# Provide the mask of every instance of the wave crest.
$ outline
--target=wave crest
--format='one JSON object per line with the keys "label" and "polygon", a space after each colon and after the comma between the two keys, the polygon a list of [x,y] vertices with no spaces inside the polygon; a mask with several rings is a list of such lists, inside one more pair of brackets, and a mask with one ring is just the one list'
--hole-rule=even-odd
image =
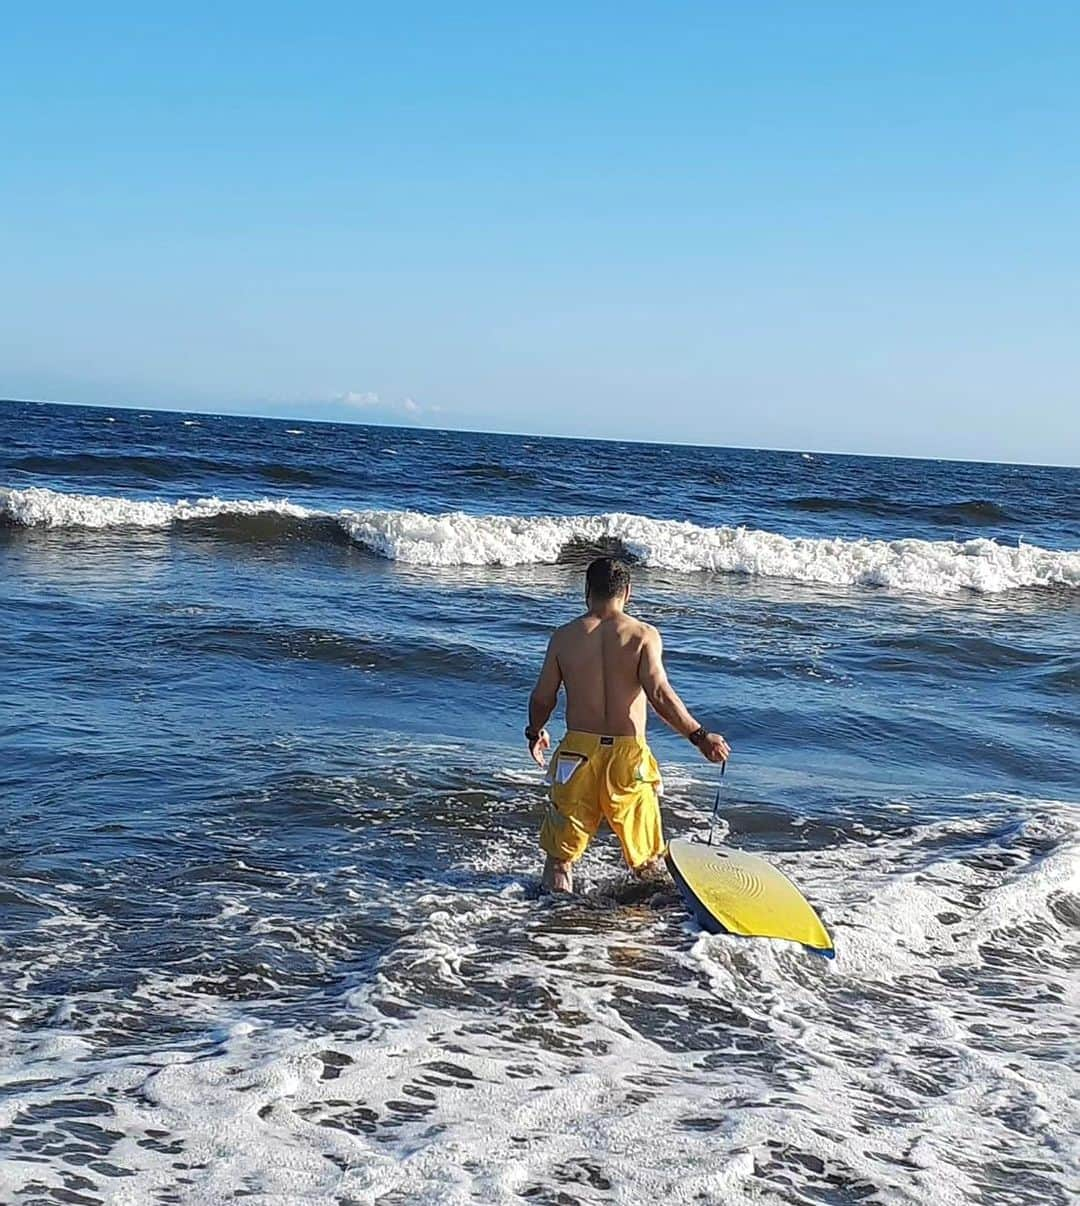
{"label": "wave crest", "polygon": [[1007,546],[982,537],[965,541],[893,540],[792,537],[743,527],[711,527],[626,513],[574,517],[473,515],[460,512],[439,514],[394,510],[317,511],[282,500],[223,500],[215,498],[171,502],[61,493],[41,488],[0,490],[0,517],[14,526],[101,529],[123,527],[155,528],[223,518],[231,534],[245,533],[252,539],[273,539],[281,525],[266,520],[286,516],[293,536],[299,529],[312,540],[326,539],[328,529],[343,531],[350,539],[378,556],[416,566],[510,566],[578,561],[596,551],[619,552],[648,567],[684,573],[733,573],[839,587],[882,587],[903,592],[942,595],[968,590],[988,594],[1026,588],[1080,588],[1080,551],[1051,550],[1032,545]]}
{"label": "wave crest", "polygon": [[163,528],[179,522],[225,516],[256,516],[270,513],[297,518],[306,518],[319,513],[283,500],[224,500],[214,497],[189,501],[168,502],[60,492],[40,487],[0,490],[0,515],[15,526],[26,527],[101,529],[126,527]]}

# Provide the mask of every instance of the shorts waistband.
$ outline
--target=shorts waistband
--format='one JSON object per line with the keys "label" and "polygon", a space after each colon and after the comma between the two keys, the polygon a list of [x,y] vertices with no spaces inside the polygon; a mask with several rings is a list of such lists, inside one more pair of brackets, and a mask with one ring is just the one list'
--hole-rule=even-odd
{"label": "shorts waistband", "polygon": [[607,748],[622,747],[647,748],[647,743],[644,736],[630,735],[607,735],[578,730],[567,730],[563,739],[568,744],[603,747]]}

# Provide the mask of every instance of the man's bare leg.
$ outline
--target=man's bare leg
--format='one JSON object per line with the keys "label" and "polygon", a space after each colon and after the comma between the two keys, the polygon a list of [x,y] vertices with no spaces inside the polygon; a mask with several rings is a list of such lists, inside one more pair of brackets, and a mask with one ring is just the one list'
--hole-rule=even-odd
{"label": "man's bare leg", "polygon": [[542,884],[545,890],[555,893],[573,893],[573,881],[572,864],[568,861],[559,861],[548,855],[545,862],[542,880]]}

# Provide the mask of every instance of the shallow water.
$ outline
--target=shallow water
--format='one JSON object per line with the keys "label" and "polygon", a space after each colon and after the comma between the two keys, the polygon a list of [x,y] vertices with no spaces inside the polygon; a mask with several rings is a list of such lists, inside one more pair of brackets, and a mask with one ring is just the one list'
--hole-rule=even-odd
{"label": "shallow water", "polygon": [[[1080,475],[1078,471],[620,445],[0,404],[0,1155],[0,1198],[6,1202],[515,1202],[1066,1203],[1077,1176],[1080,865]],[[609,834],[586,857],[578,900],[539,899],[535,837],[545,793],[520,744],[523,706],[549,629],[578,607],[582,562],[599,547],[636,556],[636,610],[664,629],[670,672],[694,709],[723,728],[736,750],[722,795],[730,842],[775,860],[818,906],[837,941],[832,965],[789,945],[701,935],[671,889],[629,884]],[[656,730],[670,834],[703,831],[717,779],[682,742]]]}

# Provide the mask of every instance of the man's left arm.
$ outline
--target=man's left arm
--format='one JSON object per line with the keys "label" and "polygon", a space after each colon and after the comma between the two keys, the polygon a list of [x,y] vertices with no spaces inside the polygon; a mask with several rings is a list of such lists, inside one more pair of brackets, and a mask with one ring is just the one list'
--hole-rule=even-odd
{"label": "man's left arm", "polygon": [[562,679],[562,675],[555,649],[554,635],[549,643],[537,682],[529,698],[528,723],[525,733],[530,755],[540,767],[544,766],[543,751],[550,747],[550,738],[544,727],[555,708]]}

